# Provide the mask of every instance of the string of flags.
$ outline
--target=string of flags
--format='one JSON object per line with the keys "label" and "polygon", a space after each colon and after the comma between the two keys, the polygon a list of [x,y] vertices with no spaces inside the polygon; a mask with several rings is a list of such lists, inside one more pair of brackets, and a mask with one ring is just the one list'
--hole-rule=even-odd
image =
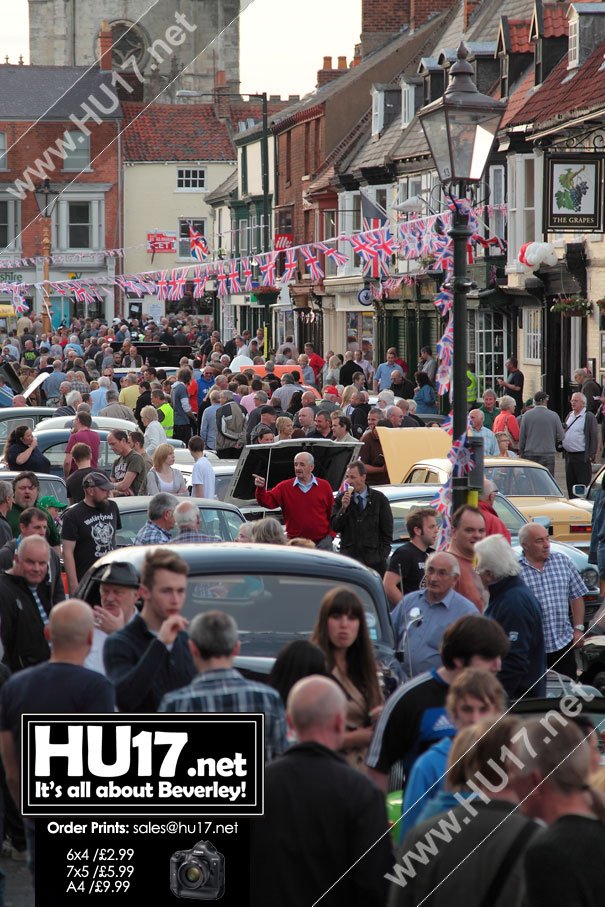
{"label": "string of flags", "polygon": [[[440,532],[437,546],[439,550],[444,550],[449,544],[452,528],[451,522],[453,493],[453,479],[462,476],[467,476],[472,472],[476,465],[473,449],[467,445],[467,434],[465,433],[461,438],[454,441],[452,447],[447,456],[452,466],[451,473],[431,503],[441,516]],[[446,431],[450,429],[446,428],[447,419],[442,426]],[[451,412],[449,418],[451,428]]]}

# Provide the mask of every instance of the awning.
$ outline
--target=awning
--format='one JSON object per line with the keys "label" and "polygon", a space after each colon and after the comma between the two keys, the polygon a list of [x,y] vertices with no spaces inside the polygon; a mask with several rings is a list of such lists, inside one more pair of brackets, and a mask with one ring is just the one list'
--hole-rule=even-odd
{"label": "awning", "polygon": [[541,306],[541,300],[526,289],[521,287],[498,286],[487,290],[478,291],[473,295],[472,293],[468,294],[470,299],[474,298],[479,300],[479,302],[493,307],[504,306]]}

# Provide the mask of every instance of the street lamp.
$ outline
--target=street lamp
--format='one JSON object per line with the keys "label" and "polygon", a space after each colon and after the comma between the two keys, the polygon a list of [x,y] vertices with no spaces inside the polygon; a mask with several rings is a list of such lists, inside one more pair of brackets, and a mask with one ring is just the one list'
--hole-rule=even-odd
{"label": "street lamp", "polygon": [[51,188],[50,180],[47,178],[33,191],[43,223],[42,247],[43,261],[43,288],[42,321],[43,331],[48,334],[52,333],[52,326],[50,310],[50,295],[49,291],[51,243],[51,220],[53,211],[60,194],[60,192]]}
{"label": "street lamp", "polygon": [[[480,183],[506,104],[479,92],[473,79],[473,68],[467,60],[468,51],[462,42],[458,49],[456,62],[451,67],[449,84],[442,97],[419,110],[418,115],[445,194],[451,199],[453,206],[452,228],[449,233],[453,243],[453,390],[453,438],[459,440],[465,432],[467,422],[466,399],[467,341],[467,293],[471,285],[467,275],[467,244],[471,235],[467,206],[458,202],[466,198],[470,184]],[[453,510],[466,503],[467,477],[453,478]]]}

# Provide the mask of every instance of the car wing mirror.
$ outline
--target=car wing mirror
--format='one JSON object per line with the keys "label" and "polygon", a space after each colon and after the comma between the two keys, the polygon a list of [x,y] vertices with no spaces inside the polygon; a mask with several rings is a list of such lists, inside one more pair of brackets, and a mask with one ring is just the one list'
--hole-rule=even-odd
{"label": "car wing mirror", "polygon": [[582,484],[577,484],[572,487],[572,492],[573,496],[578,497],[582,497],[582,498],[586,497],[587,489],[586,485]]}

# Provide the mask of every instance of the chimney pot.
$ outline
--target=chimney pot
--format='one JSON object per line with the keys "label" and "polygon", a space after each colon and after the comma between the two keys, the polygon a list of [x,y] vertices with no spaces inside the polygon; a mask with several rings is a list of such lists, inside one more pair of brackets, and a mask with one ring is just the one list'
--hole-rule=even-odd
{"label": "chimney pot", "polygon": [[332,57],[330,56],[324,56],[323,61],[323,67],[321,67],[325,70],[331,70],[332,68]]}
{"label": "chimney pot", "polygon": [[112,50],[113,38],[108,20],[102,20],[99,36],[99,66],[101,70],[109,71],[112,70]]}
{"label": "chimney pot", "polygon": [[338,69],[341,70],[347,69],[347,60],[346,56],[339,56],[338,59]]}

